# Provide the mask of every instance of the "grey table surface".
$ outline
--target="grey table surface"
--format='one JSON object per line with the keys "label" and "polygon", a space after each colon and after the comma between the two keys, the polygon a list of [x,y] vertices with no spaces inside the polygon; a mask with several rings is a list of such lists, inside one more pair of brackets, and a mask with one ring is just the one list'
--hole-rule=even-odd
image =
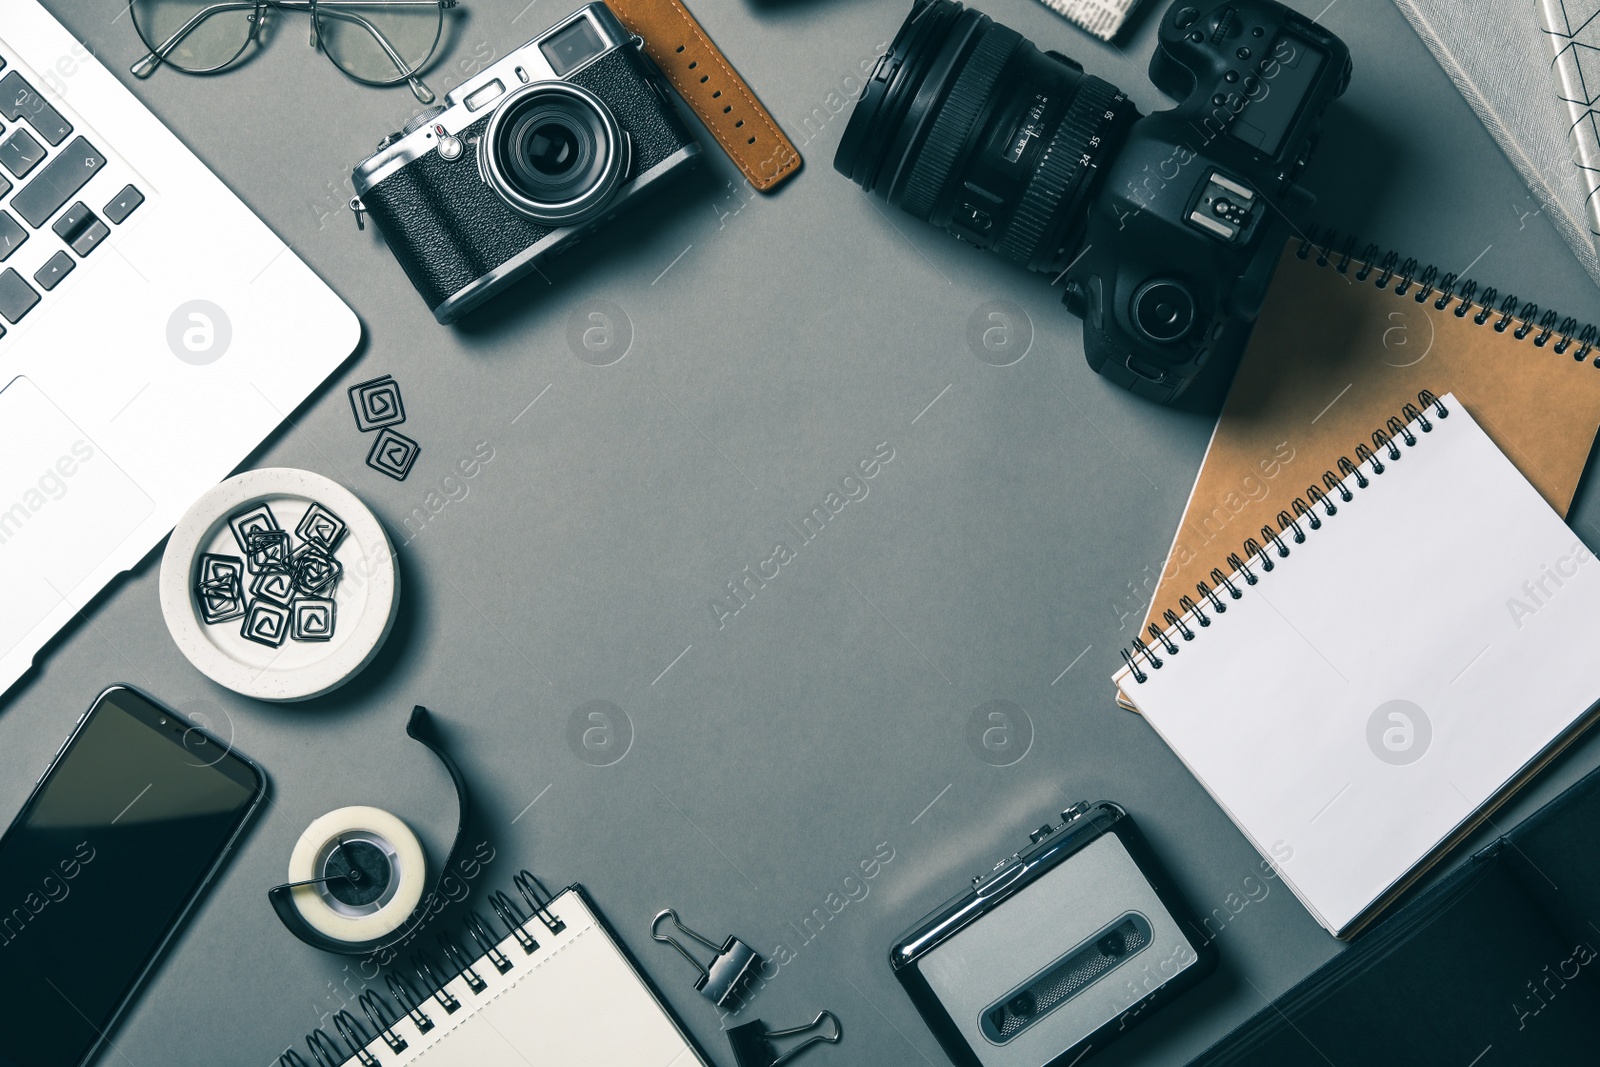
{"label": "grey table surface", "polygon": [[[694,0],[695,12],[802,148],[807,168],[774,197],[753,196],[713,146],[709,167],[458,329],[437,327],[378,238],[344,211],[350,168],[415,109],[408,92],[357,86],[306,46],[304,15],[288,15],[268,50],[225,77],[126,76],[139,50],[120,0],[47,0],[47,4],[358,312],[366,331],[360,352],[246,464],[305,467],[337,479],[373,506],[397,543],[405,591],[397,628],[378,661],[344,690],[298,707],[238,698],[197,674],[167,637],[157,603],[158,552],[116,583],[0,703],[0,812],[14,812],[76,716],[105,684],[127,681],[206,721],[269,771],[272,800],[116,1034],[101,1064],[266,1064],[363,988],[357,969],[302,945],[279,926],[265,900],[302,828],[336,805],[371,803],[402,815],[439,857],[455,819],[448,779],[402,729],[413,703],[434,709],[475,789],[494,858],[478,884],[502,887],[518,869],[587,886],[716,1063],[732,1064],[720,1027],[755,1017],[786,1026],[830,1008],[844,1020],[845,1041],[808,1053],[810,1064],[939,1064],[945,1059],[889,972],[885,953],[898,934],[1069,800],[1111,798],[1130,808],[1197,911],[1227,907],[1260,862],[1248,844],[1143,721],[1112,706],[1109,678],[1140,614],[1130,596],[1161,563],[1203,453],[1214,414],[1152,406],[1105,384],[1083,362],[1078,328],[1047,283],[868,199],[830,167],[859,75],[905,16],[904,0]],[[1388,0],[1300,0],[1351,45],[1356,72],[1306,177],[1325,222],[1587,319],[1600,318],[1596,292],[1467,106]],[[1279,886],[1221,928],[1219,973],[1097,1057],[1104,1064],[1181,1064],[1341,949]],[[784,963],[744,1014],[725,1021],[696,994],[684,961],[646,936],[651,915],[668,904],[716,937],[733,931]],[[1144,76],[1160,2],[1119,50],[1094,42],[1033,0],[988,0],[989,13],[1125,88],[1145,111],[1166,105]],[[471,0],[456,12],[431,82],[441,92],[569,12],[564,0]],[[367,469],[344,389],[386,372],[400,380],[421,458],[404,484]],[[753,567],[875,449],[894,458],[733,617],[710,607],[747,565]],[[1034,333],[1025,359],[1004,368],[979,360],[967,342],[968,317],[994,298],[1025,307]],[[1022,759],[997,767],[968,742],[974,710],[996,699],[1016,705]],[[604,301],[618,314],[623,359],[580,361],[567,335]],[[1600,760],[1600,736],[1568,753],[1497,822],[1504,826]],[[616,763],[570,740],[573,716],[591,700],[619,707]],[[1583,491],[1572,519],[1580,537],[1600,545],[1596,494]],[[1394,639],[1405,605],[1373,611],[1373,640]],[[493,454],[471,480],[455,471],[475,450]],[[868,880],[845,882],[876,854],[893,856]]]}

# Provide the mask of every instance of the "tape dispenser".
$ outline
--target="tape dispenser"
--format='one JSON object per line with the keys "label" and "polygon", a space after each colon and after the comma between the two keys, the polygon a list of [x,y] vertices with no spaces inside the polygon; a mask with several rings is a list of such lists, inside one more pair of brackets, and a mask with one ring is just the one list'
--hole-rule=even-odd
{"label": "tape dispenser", "polygon": [[411,829],[395,815],[376,807],[354,806],[333,810],[310,823],[292,850],[287,882],[268,889],[268,899],[282,923],[303,942],[321,950],[344,955],[366,955],[387,949],[412,937],[439,910],[429,902],[439,899],[443,879],[455,866],[466,835],[470,809],[468,788],[459,767],[445,751],[428,710],[418,704],[411,713],[405,732],[433,753],[447,769],[456,789],[459,813],[456,835],[432,888],[428,890],[427,863],[421,843]]}

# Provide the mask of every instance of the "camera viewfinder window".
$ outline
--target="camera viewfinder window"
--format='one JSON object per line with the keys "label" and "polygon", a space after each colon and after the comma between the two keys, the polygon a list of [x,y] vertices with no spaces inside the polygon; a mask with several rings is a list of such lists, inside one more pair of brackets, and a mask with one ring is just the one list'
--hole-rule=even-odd
{"label": "camera viewfinder window", "polygon": [[597,30],[587,18],[582,18],[540,43],[540,48],[557,76],[563,77],[569,72],[601,54],[606,47]]}

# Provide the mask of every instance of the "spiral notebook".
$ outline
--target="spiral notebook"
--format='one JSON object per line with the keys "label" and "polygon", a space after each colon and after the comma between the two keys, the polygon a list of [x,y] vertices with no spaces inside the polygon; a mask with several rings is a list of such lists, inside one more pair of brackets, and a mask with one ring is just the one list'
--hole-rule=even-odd
{"label": "spiral notebook", "polygon": [[1383,423],[1422,389],[1455,393],[1552,507],[1564,514],[1570,506],[1600,424],[1600,377],[1596,328],[1519,297],[1446,273],[1370,244],[1357,255],[1355,239],[1312,234],[1287,245],[1162,570],[1130,588],[1120,613],[1125,634],[1144,616],[1143,632],[1169,625],[1164,615],[1185,610],[1180,598],[1201,599],[1198,583],[1214,584],[1213,570],[1226,571],[1226,557],[1245,537],[1303,502],[1307,486],[1318,486],[1353,442]]}
{"label": "spiral notebook", "polygon": [[459,935],[440,935],[435,950],[421,949],[411,954],[409,967],[394,968],[358,998],[363,1018],[346,1009],[336,1014],[329,1029],[317,1029],[304,1038],[305,1052],[291,1047],[279,1057],[279,1067],[407,1067],[526,1067],[531,1063],[581,1067],[709,1067],[709,1063],[631,959],[580,885],[573,885],[551,897],[537,878],[524,870],[514,881],[524,903],[518,904],[502,890],[488,898],[495,917],[470,912]]}
{"label": "spiral notebook", "polygon": [[1306,506],[1237,546],[1222,580],[1155,642],[1135,642],[1115,683],[1321,923],[1336,936],[1351,937],[1585,727],[1600,696],[1600,657],[1593,656],[1591,630],[1600,601],[1600,563],[1452,394],[1437,399],[1426,393],[1335,462],[1339,473]]}

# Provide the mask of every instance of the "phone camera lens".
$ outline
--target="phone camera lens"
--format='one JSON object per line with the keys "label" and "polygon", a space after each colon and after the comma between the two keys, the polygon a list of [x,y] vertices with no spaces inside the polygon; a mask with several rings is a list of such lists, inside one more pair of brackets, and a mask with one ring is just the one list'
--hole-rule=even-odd
{"label": "phone camera lens", "polygon": [[1023,991],[1007,1002],[1007,1009],[1015,1016],[1021,1019],[1028,1019],[1035,1013],[1037,1006],[1035,997],[1029,992]]}

